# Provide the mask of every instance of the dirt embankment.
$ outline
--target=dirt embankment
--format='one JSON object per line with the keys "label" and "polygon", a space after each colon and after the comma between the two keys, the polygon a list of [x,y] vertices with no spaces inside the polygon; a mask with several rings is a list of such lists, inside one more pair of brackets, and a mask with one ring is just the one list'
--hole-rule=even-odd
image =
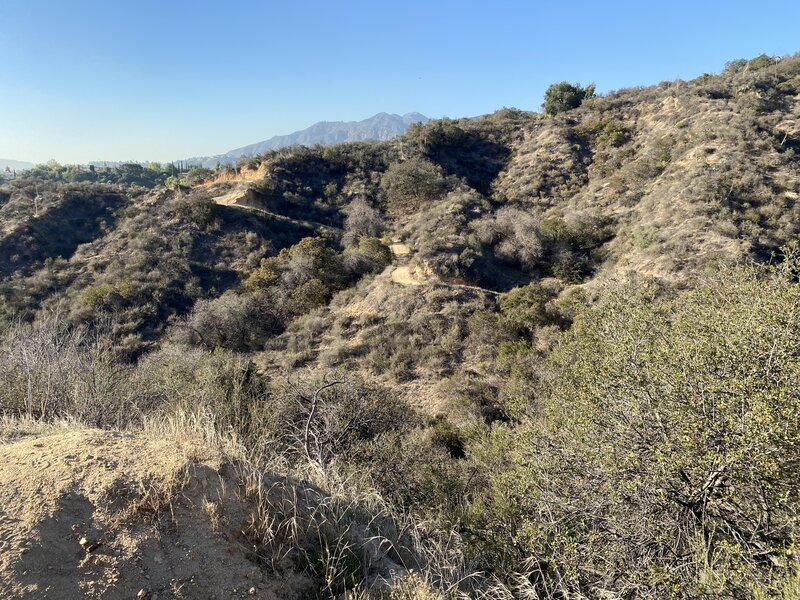
{"label": "dirt embankment", "polygon": [[105,431],[79,429],[0,445],[0,597],[69,600],[80,598],[126,599],[209,598],[291,598],[300,596],[307,581],[296,572],[270,572],[257,562],[242,532],[252,520],[255,507],[241,495],[235,466],[170,440]]}
{"label": "dirt embankment", "polygon": [[247,168],[237,168],[230,171],[224,171],[204,181],[197,187],[202,188],[208,188],[220,183],[233,182],[243,182],[247,183],[264,179],[267,173],[268,167],[266,163],[261,163],[255,169]]}

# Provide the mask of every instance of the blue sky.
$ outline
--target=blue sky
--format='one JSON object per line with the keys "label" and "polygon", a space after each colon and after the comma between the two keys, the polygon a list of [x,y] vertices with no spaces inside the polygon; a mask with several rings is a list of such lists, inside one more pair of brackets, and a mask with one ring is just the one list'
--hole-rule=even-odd
{"label": "blue sky", "polygon": [[309,1],[201,1],[0,0],[0,154],[2,158],[43,162],[53,157],[63,163],[105,159],[168,160],[216,153],[302,128],[321,120],[359,120],[381,111],[402,113],[416,110],[430,116],[475,116],[506,106],[537,111],[546,87],[554,81],[596,82],[599,92],[719,71],[728,60],[760,54],[786,54],[800,51],[800,2],[707,1],[635,2],[606,0],[562,2],[508,1]]}

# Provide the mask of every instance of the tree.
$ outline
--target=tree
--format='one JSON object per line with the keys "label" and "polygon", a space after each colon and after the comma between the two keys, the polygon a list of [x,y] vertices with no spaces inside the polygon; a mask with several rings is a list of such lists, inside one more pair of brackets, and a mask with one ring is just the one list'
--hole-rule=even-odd
{"label": "tree", "polygon": [[724,73],[739,73],[747,66],[748,62],[746,59],[738,59],[727,62],[724,67]]}
{"label": "tree", "polygon": [[142,185],[146,183],[146,179],[143,177],[145,170],[143,166],[137,163],[125,163],[118,166],[116,170],[118,175],[118,179],[119,183],[128,184],[138,184]]}
{"label": "tree", "polygon": [[195,185],[212,176],[215,172],[210,169],[200,166],[194,166],[190,167],[185,179],[189,185]]}
{"label": "tree", "polygon": [[595,88],[595,84],[589,84],[585,88],[580,86],[580,84],[570,84],[566,80],[549,86],[545,93],[543,107],[546,114],[552,116],[579,107],[585,99],[590,98],[594,96]]}

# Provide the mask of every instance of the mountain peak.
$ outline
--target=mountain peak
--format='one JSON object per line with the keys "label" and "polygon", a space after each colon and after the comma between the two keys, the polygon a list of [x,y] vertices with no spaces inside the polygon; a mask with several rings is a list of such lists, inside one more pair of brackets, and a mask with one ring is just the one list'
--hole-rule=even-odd
{"label": "mountain peak", "polygon": [[329,145],[346,142],[369,140],[388,140],[402,135],[411,123],[426,122],[428,118],[417,112],[411,112],[401,115],[384,112],[380,112],[362,121],[324,121],[318,122],[305,129],[287,135],[275,136],[266,140],[231,150],[224,154],[209,157],[189,158],[189,163],[212,167],[218,163],[227,164],[233,163],[242,156],[250,156],[294,145],[312,146],[318,144]]}

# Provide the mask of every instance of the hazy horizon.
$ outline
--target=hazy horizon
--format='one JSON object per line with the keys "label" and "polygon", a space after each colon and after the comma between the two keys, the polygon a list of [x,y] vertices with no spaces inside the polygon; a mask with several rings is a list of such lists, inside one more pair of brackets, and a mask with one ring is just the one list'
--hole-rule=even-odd
{"label": "hazy horizon", "polygon": [[[195,159],[223,156],[228,152],[235,151],[255,144],[250,143],[241,145],[235,148],[229,148],[205,155],[180,156],[159,161],[154,159],[142,158],[118,158],[110,159],[102,157],[81,161],[61,161],[54,157],[40,161],[33,161],[19,160],[15,158],[0,156],[0,166],[8,162],[43,164],[52,160],[64,164],[96,164],[105,162],[110,163],[165,163],[181,161],[189,161]],[[324,123],[352,123],[369,122],[371,118],[376,117],[380,114],[392,114],[381,111],[362,119],[360,118],[350,121],[332,120],[318,121],[300,129],[277,134],[255,141],[255,143],[263,142],[276,138],[288,137],[292,134],[302,132],[316,125]],[[422,114],[415,111],[407,111],[403,113],[393,113],[394,116],[404,117],[410,114]]]}
{"label": "hazy horizon", "polygon": [[396,113],[419,112],[431,118],[476,116],[507,106],[537,111],[546,87],[555,81],[595,82],[599,92],[720,71],[726,61],[765,53],[781,55],[796,52],[794,25],[800,16],[800,4],[768,3],[755,12],[750,3],[728,2],[720,8],[686,2],[673,3],[668,11],[627,1],[608,6],[583,1],[560,6],[512,2],[494,5],[445,1],[432,6],[417,2],[383,6],[365,2],[272,4],[236,0],[225,5],[145,2],[132,7],[93,0],[63,5],[52,0],[27,2],[12,0],[2,8],[6,35],[0,39],[0,54],[5,58],[0,99],[0,157],[39,164],[53,158],[64,164],[103,160],[165,161],[211,155],[302,129],[320,121],[360,121],[379,112]]}

